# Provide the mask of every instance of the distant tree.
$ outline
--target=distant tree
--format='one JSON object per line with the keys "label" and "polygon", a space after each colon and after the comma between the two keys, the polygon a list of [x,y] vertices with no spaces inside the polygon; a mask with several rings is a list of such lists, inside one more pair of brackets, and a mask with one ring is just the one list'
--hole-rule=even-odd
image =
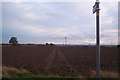
{"label": "distant tree", "polygon": [[117,45],[117,47],[120,47],[120,45]]}
{"label": "distant tree", "polygon": [[50,43],[50,45],[54,45],[56,44]]}
{"label": "distant tree", "polygon": [[18,43],[17,38],[15,37],[11,37],[9,41],[9,43],[13,45],[17,45]]}
{"label": "distant tree", "polygon": [[46,45],[49,45],[49,43],[46,43]]}

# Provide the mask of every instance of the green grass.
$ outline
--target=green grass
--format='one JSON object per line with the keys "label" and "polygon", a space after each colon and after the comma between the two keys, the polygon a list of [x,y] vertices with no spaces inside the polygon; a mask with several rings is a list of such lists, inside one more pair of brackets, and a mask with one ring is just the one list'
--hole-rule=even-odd
{"label": "green grass", "polygon": [[9,74],[9,76],[3,76],[3,78],[37,78],[37,76],[29,72],[24,72],[22,73],[17,73]]}

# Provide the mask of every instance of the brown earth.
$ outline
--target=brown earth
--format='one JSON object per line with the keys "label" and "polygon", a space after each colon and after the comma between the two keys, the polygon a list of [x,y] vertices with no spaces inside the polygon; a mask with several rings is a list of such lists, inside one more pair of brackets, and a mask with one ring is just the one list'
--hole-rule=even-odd
{"label": "brown earth", "polygon": [[[2,48],[3,52],[2,53],[2,61],[4,66],[8,66],[13,67],[20,69],[24,69],[29,71],[35,74],[40,75],[38,74],[49,75],[49,74],[56,75],[65,76],[76,77],[80,77],[81,75],[87,77],[95,77],[96,58],[96,49],[95,47],[91,47],[85,46],[87,47],[75,46],[61,46],[63,47],[57,46],[46,46],[28,45],[12,46],[10,45],[3,45]],[[110,75],[109,72],[112,73],[112,72],[117,73],[118,69],[118,56],[117,47],[101,47],[101,72],[102,70],[101,75],[104,74],[104,75],[106,74],[102,72],[106,72],[108,74],[106,75]],[[114,75],[110,77],[118,77]],[[108,77],[109,76],[104,76],[104,77]]]}

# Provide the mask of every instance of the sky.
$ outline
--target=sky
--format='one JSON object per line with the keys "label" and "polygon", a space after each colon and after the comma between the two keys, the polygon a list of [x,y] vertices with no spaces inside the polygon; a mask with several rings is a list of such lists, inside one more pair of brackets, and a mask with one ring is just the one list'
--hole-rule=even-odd
{"label": "sky", "polygon": [[[65,43],[65,37],[67,37],[67,44],[95,44],[96,42],[96,25],[95,18],[96,20],[96,15],[92,13],[93,6],[96,2],[93,0],[78,1],[74,1],[70,0],[71,1],[65,0],[60,2],[56,0],[51,1],[47,0],[41,1],[43,2],[31,1],[27,0],[23,2],[23,0],[16,0],[13,2],[9,0],[4,0],[1,5],[2,5],[2,14],[0,13],[2,16],[2,27],[0,27],[2,31],[2,43],[8,43],[10,38],[13,36],[17,37],[19,43],[29,43],[42,44],[46,43],[63,44]],[[102,0],[101,0],[100,7],[100,39],[101,44],[118,44],[118,0],[109,0],[109,2],[106,0],[106,2]]]}

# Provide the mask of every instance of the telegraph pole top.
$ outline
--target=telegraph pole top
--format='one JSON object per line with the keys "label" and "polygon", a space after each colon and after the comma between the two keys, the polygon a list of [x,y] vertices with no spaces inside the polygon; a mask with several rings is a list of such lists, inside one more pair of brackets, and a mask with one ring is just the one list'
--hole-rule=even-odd
{"label": "telegraph pole top", "polygon": [[99,2],[99,0],[96,0],[96,2]]}
{"label": "telegraph pole top", "polygon": [[99,0],[96,0],[95,5],[93,7],[93,15],[96,11],[100,10],[99,5],[100,4]]}

